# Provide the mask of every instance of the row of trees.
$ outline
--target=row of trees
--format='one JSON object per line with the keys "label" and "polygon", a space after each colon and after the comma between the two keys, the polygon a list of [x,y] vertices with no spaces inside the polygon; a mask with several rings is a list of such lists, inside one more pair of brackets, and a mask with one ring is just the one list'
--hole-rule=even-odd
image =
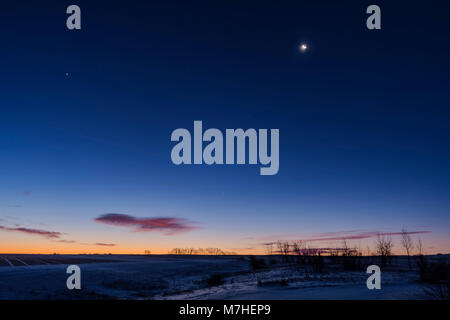
{"label": "row of trees", "polygon": [[[408,261],[408,265],[410,269],[412,268],[411,261],[411,256],[413,253],[414,247],[416,247],[416,256],[423,256],[423,244],[420,236],[415,243],[407,229],[403,228],[400,234],[401,236],[400,242],[402,247],[405,251]],[[394,244],[390,236],[383,235],[379,235],[377,239],[376,245],[377,253],[382,259],[382,263],[390,262],[390,258],[392,255],[392,249]]]}
{"label": "row of trees", "polygon": [[[299,240],[297,241],[279,241],[275,243],[270,243],[266,244],[266,253],[270,255],[273,254],[279,254],[285,257],[290,255],[305,256],[312,256],[320,254],[327,255],[334,257],[341,256],[341,257],[362,256],[362,250],[358,247],[350,247],[346,241],[344,240],[341,247],[331,248],[316,248],[308,246],[307,241]],[[382,264],[391,263],[392,253],[394,245],[392,238],[389,234],[383,234],[379,233],[375,243],[375,252],[372,252],[368,246],[367,255],[381,257]],[[411,268],[411,262],[410,258],[413,253],[415,247],[418,256],[423,255],[423,247],[422,240],[419,238],[415,243],[410,234],[406,229],[402,229],[401,234],[401,244],[408,258],[409,267]]]}
{"label": "row of trees", "polygon": [[218,248],[175,248],[170,251],[169,250],[169,254],[182,255],[234,255],[237,253],[233,252],[230,252],[224,251]]}
{"label": "row of trees", "polygon": [[313,247],[308,245],[308,241],[302,240],[295,241],[279,241],[275,243],[266,243],[266,254],[270,255],[275,254],[279,254],[283,256],[293,255],[302,256],[312,256],[320,254],[322,255],[337,256],[341,256],[362,255],[361,251],[357,247],[353,248],[348,246],[347,242],[344,240],[341,247],[329,248],[321,248]]}

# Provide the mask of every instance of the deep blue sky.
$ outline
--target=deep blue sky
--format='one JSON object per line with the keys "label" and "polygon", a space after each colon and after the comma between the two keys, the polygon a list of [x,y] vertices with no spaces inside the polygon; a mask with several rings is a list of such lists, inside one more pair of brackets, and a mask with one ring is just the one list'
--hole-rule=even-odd
{"label": "deep blue sky", "polygon": [[[403,227],[432,231],[428,246],[441,248],[450,238],[450,159],[449,34],[449,2],[376,1],[382,11],[382,30],[370,31],[365,27],[366,9],[373,1],[319,1],[266,2],[224,1],[180,2],[126,1],[26,2],[2,4],[0,12],[0,149],[0,219],[29,227],[42,223],[79,241],[104,241],[130,248],[136,235],[124,232],[118,235],[91,220],[102,214],[112,212],[141,217],[167,216],[184,218],[198,223],[200,229],[171,237],[147,232],[139,238],[176,245],[204,246],[203,238],[220,247],[255,247],[259,238],[351,230],[397,231]],[[170,159],[170,133],[179,126],[192,130],[194,120],[203,120],[203,128],[280,128],[280,170],[277,176],[259,176],[259,166],[174,166]],[[82,31],[70,31],[65,28],[66,6],[78,4],[82,11]],[[298,45],[304,41],[311,48],[305,53],[299,52]],[[14,233],[0,233],[2,241]]]}

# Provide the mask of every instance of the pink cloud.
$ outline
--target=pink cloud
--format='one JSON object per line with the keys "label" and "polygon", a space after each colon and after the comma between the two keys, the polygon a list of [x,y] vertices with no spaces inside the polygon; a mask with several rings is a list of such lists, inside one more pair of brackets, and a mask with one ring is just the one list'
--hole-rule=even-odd
{"label": "pink cloud", "polygon": [[139,218],[124,214],[114,213],[108,213],[94,219],[94,221],[105,224],[123,227],[124,226],[134,227],[136,231],[159,231],[163,232],[167,235],[178,233],[195,229],[191,224],[192,223],[182,218],[164,217]]}

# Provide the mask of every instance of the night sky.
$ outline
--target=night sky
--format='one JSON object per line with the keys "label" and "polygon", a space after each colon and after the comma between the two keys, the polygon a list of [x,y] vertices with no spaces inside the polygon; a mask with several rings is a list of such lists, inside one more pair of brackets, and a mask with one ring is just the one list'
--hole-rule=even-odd
{"label": "night sky", "polygon": [[[224,250],[248,253],[261,252],[263,243],[277,240],[315,239],[314,246],[332,245],[352,236],[354,245],[373,245],[376,232],[397,233],[404,227],[422,237],[426,252],[450,252],[450,96],[449,1],[420,2],[402,1],[232,1],[130,1],[22,1],[1,4],[0,13],[0,252],[82,252],[143,253],[144,249],[164,253],[174,247],[218,247]],[[170,159],[172,131],[180,127],[193,131],[193,120],[202,120],[204,128],[280,129],[280,169],[276,176],[260,176],[259,165],[174,165]],[[73,3],[82,7],[82,30],[66,29],[66,8]],[[366,7],[372,4],[380,5],[382,30],[366,29]],[[301,43],[309,45],[306,53],[298,50]],[[395,234],[396,251],[402,250]]]}

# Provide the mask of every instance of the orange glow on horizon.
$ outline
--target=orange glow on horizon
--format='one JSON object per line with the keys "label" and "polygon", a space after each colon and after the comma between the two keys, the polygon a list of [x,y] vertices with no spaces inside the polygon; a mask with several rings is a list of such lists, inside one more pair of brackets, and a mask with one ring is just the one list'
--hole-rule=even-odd
{"label": "orange glow on horizon", "polygon": [[[30,245],[10,246],[0,246],[0,254],[78,254],[117,254],[144,255],[146,250],[150,250],[150,254],[162,255],[171,253],[169,252],[174,248],[166,248],[162,247],[156,248],[142,248],[142,249],[123,247],[119,245],[112,247],[90,246],[80,246],[64,247],[60,245],[52,247],[46,246],[34,246]],[[267,251],[263,247],[252,250],[245,249],[241,250],[224,250],[225,252],[230,253],[232,252],[238,255],[266,255]],[[439,247],[433,250],[424,250],[424,254],[446,254],[450,253],[450,248],[448,247]],[[393,255],[404,255],[405,253],[399,247],[395,250],[393,250]],[[367,255],[367,250],[363,250],[363,255]]]}

